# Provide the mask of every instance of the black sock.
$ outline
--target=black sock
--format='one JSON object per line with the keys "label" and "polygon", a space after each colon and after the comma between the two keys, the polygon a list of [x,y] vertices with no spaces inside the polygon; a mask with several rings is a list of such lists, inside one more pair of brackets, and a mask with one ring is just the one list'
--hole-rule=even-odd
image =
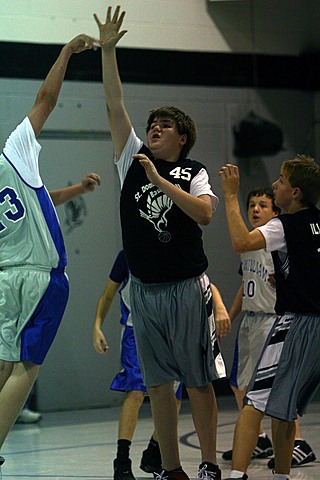
{"label": "black sock", "polygon": [[119,439],[117,443],[117,459],[121,461],[125,461],[129,459],[129,453],[131,442],[131,441],[124,439]]}

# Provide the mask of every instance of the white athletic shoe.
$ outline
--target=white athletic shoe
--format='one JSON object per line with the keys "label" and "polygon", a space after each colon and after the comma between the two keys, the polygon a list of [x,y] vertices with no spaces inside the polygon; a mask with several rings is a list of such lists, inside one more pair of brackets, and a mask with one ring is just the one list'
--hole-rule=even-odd
{"label": "white athletic shoe", "polygon": [[41,413],[37,412],[35,412],[27,408],[24,408],[20,413],[18,417],[17,418],[16,423],[34,423],[38,422],[41,418]]}

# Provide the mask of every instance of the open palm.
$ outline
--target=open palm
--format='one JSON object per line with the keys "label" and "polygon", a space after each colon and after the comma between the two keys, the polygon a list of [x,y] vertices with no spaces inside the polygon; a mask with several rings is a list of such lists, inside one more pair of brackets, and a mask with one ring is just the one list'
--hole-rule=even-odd
{"label": "open palm", "polygon": [[107,12],[106,23],[102,23],[99,18],[95,13],[94,17],[99,28],[100,34],[100,40],[102,48],[110,48],[115,46],[118,42],[125,34],[127,30],[120,31],[123,21],[125,15],[125,11],[120,13],[120,6],[117,6],[112,17],[112,13],[112,8],[113,7],[109,6]]}

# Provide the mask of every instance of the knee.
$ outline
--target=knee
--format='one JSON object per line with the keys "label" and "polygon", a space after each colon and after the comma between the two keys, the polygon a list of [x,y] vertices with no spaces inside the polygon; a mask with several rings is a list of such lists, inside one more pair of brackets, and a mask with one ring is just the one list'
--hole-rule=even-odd
{"label": "knee", "polygon": [[189,397],[197,397],[201,396],[208,395],[211,397],[215,396],[214,395],[214,391],[213,387],[211,383],[210,383],[203,386],[197,387],[186,387]]}
{"label": "knee", "polygon": [[148,387],[148,393],[150,397],[151,401],[154,398],[158,399],[162,401],[162,399],[165,401],[170,398],[175,398],[174,386],[174,382],[170,382],[168,383],[152,387]]}
{"label": "knee", "polygon": [[0,360],[0,373],[5,372],[9,370],[12,370],[14,364],[12,362],[8,362],[4,360]]}
{"label": "knee", "polygon": [[144,400],[145,394],[143,391],[135,390],[131,391],[127,391],[125,395],[125,400],[129,400],[130,402],[134,403],[139,406],[141,406]]}
{"label": "knee", "polygon": [[26,374],[30,379],[34,381],[38,376],[40,369],[40,365],[38,365],[30,361],[23,361],[21,362],[17,362],[14,366],[14,372],[18,374]]}

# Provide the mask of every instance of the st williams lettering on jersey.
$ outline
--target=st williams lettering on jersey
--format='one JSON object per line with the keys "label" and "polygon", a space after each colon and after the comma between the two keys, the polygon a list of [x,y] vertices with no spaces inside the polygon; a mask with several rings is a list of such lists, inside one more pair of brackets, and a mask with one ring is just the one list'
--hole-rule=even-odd
{"label": "st williams lettering on jersey", "polygon": [[312,223],[310,224],[311,230],[313,235],[319,235],[320,233],[320,228],[318,223]]}
{"label": "st williams lettering on jersey", "polygon": [[268,278],[268,270],[261,263],[256,261],[257,260],[253,259],[248,258],[250,259],[245,259],[241,264],[242,271],[251,272],[256,274],[266,282]]}

